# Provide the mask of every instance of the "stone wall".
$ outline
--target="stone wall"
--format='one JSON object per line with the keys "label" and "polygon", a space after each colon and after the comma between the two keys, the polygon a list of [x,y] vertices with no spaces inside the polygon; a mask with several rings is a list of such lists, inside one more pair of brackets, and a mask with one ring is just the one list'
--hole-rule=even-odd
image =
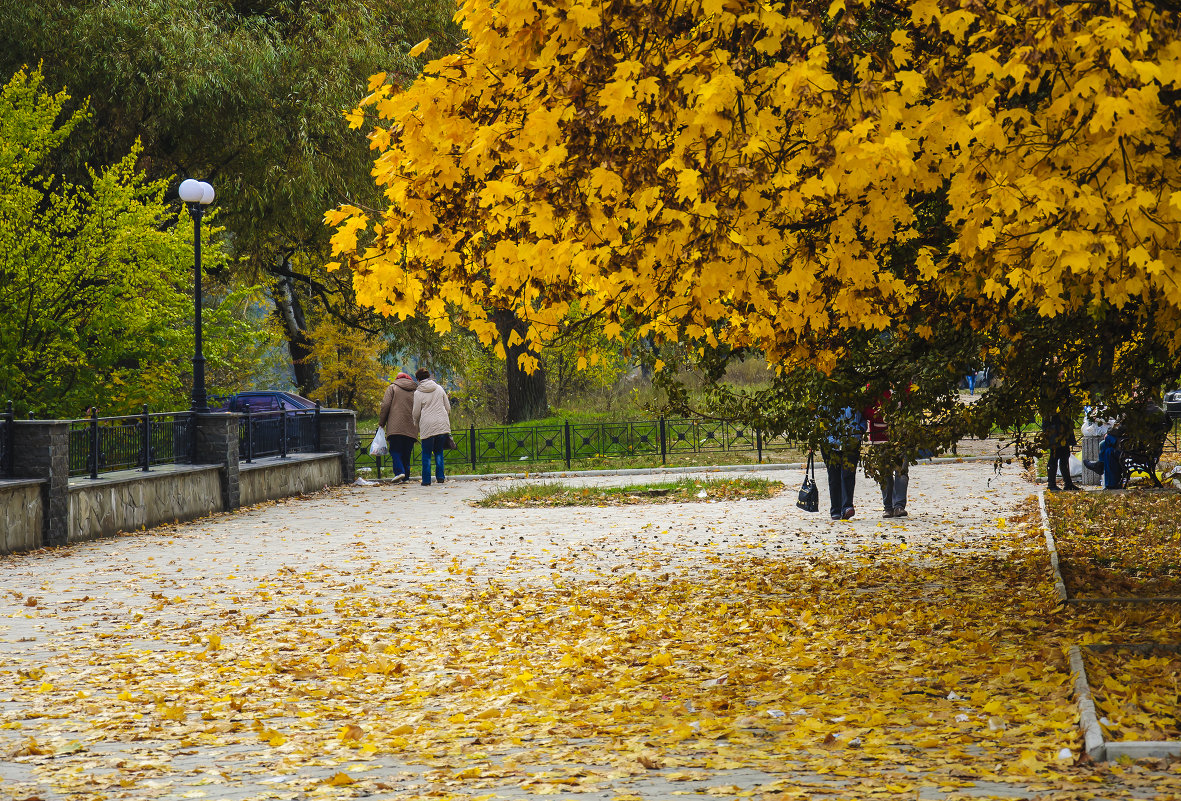
{"label": "stone wall", "polygon": [[46,482],[39,480],[0,481],[0,554],[5,554],[36,549],[41,546],[41,539],[44,523],[42,500],[42,485]]}
{"label": "stone wall", "polygon": [[238,480],[241,504],[245,506],[304,493],[318,492],[328,486],[342,484],[341,458],[336,454],[319,454],[313,455],[295,454],[283,459],[274,458],[249,464],[240,462]]}
{"label": "stone wall", "polygon": [[194,464],[159,465],[146,472],[131,470],[100,474],[99,479],[69,477],[69,421],[15,420],[12,470],[9,479],[0,482],[0,554],[59,546],[178,521],[182,522],[274,499],[319,491],[328,486],[352,482],[355,477],[355,412],[331,409],[318,415],[320,452],[263,459],[248,465],[238,463],[238,414],[194,414]]}
{"label": "stone wall", "polygon": [[69,487],[70,524],[68,541],[72,543],[177,521],[185,521],[222,511],[221,467],[176,465],[146,473],[134,471],[105,475],[96,480],[74,478]]}

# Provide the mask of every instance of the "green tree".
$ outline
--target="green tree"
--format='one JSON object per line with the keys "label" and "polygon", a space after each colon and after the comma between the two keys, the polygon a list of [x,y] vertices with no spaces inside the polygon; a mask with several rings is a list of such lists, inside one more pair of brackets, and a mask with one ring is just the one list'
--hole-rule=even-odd
{"label": "green tree", "polygon": [[[165,181],[148,181],[134,166],[141,153],[137,147],[106,169],[87,170],[85,183],[66,182],[52,171],[53,158],[75,131],[87,124],[85,109],[66,112],[70,99],[66,92],[47,93],[41,73],[21,70],[0,90],[0,397],[14,400],[20,413],[74,417],[94,403],[109,412],[131,411],[144,402],[158,408],[175,408],[185,395],[192,349],[192,249],[187,226],[176,226],[177,209],[164,201]],[[214,369],[223,373],[240,371],[257,332],[229,312],[242,293],[226,292],[207,317],[208,349]],[[221,259],[216,245],[207,250],[214,265]]]}
{"label": "green tree", "polygon": [[79,180],[87,163],[112,163],[125,155],[137,139],[143,142],[137,163],[151,179],[193,176],[211,181],[218,191],[217,205],[236,259],[230,266],[246,280],[264,287],[289,348],[299,387],[308,394],[318,386],[311,331],[323,315],[376,333],[382,325],[372,312],[353,303],[350,275],[322,270],[328,235],[320,221],[324,210],[346,199],[369,204],[379,197],[369,174],[372,167],[366,138],[346,125],[341,115],[365,89],[370,75],[381,70],[393,80],[407,81],[417,73],[419,60],[406,55],[412,44],[431,35],[439,45],[455,40],[452,3],[427,0],[212,0],[195,4],[184,0],[0,0],[0,70],[12,71],[42,61],[48,83],[67,86],[76,97],[87,98],[96,125],[73,135],[71,149],[57,153],[64,171]]}

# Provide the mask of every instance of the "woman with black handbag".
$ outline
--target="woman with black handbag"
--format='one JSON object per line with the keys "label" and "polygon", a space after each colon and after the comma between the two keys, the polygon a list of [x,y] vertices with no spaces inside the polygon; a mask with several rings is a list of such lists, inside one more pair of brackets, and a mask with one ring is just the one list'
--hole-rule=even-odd
{"label": "woman with black handbag", "polygon": [[830,497],[830,516],[832,520],[850,519],[855,515],[854,496],[856,473],[860,457],[861,440],[865,427],[864,416],[858,411],[846,406],[830,423],[831,427],[821,447],[827,474]]}

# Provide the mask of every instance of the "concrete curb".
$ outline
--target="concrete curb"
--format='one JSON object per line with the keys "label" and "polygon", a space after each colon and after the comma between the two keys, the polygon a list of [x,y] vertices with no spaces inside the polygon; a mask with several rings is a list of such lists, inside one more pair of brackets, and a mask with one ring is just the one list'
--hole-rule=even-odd
{"label": "concrete curb", "polygon": [[1046,545],[1050,556],[1050,561],[1054,577],[1055,587],[1060,603],[1069,603],[1070,601],[1059,566],[1059,559],[1048,518],[1048,514],[1045,502],[1045,491],[1038,489],[1038,496],[1039,507]]}
{"label": "concrete curb", "polygon": [[[676,467],[627,468],[600,470],[579,470],[524,473],[461,474],[447,477],[446,481],[464,481],[516,479],[525,480],[579,477],[646,475],[673,475],[708,472],[753,472],[804,469],[807,464],[802,463],[776,463],[741,465],[684,466]],[[992,456],[951,456],[922,460],[917,464],[953,464],[997,460]],[[364,479],[374,485],[397,483],[392,478]]]}
{"label": "concrete curb", "polygon": [[1071,645],[1068,652],[1069,663],[1074,679],[1074,689],[1079,710],[1080,722],[1084,738],[1084,748],[1089,757],[1096,762],[1101,762],[1107,759],[1106,745],[1102,733],[1086,673],[1085,664],[1078,646]]}

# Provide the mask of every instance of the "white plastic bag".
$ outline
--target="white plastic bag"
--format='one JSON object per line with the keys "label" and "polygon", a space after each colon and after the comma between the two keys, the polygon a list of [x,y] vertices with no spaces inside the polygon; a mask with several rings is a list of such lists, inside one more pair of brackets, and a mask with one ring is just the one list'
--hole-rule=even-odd
{"label": "white plastic bag", "polygon": [[379,427],[376,432],[369,448],[370,455],[375,456],[381,456],[388,455],[389,451],[385,433],[383,429]]}

